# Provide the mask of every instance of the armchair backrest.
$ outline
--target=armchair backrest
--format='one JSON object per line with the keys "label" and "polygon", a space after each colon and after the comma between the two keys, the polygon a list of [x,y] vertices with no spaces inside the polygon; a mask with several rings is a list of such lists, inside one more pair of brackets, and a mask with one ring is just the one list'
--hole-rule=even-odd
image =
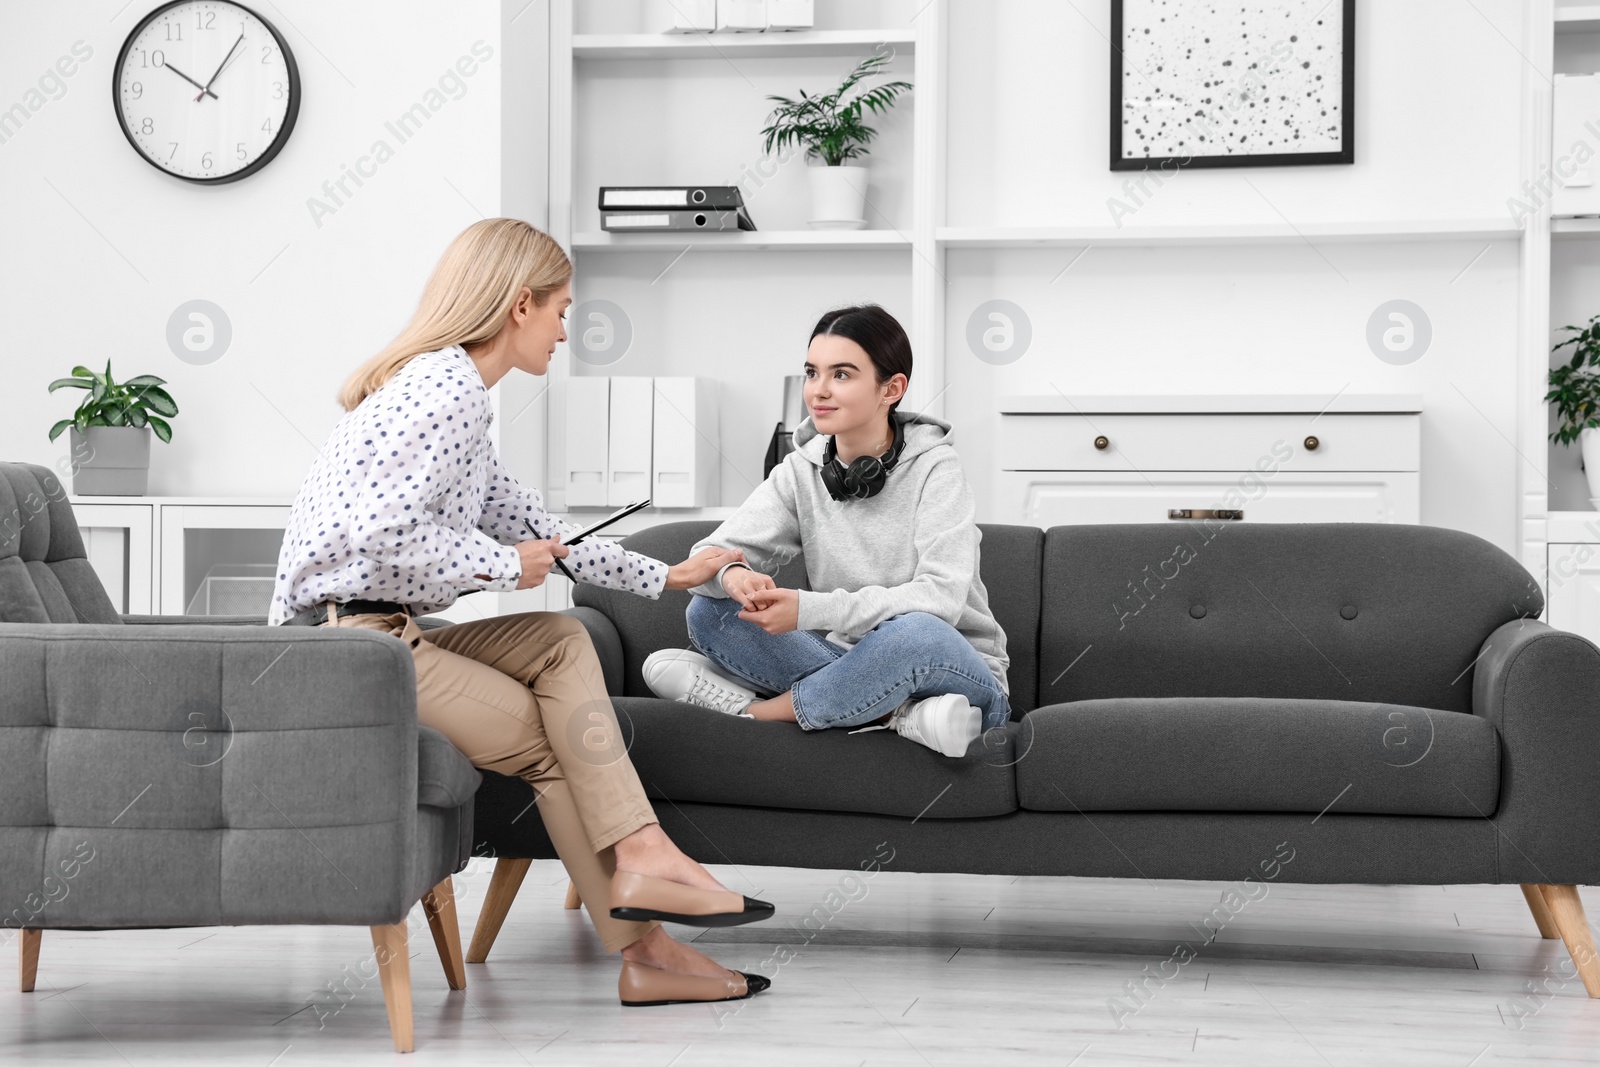
{"label": "armchair backrest", "polygon": [[65,488],[49,468],[36,464],[0,463],[0,623],[78,623],[119,624],[121,619],[89,561]]}

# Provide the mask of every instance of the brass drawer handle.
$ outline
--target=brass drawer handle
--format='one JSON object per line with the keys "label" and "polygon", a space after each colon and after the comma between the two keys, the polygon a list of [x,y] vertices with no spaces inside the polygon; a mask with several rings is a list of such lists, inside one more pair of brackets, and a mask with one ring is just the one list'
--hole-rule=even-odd
{"label": "brass drawer handle", "polygon": [[1168,511],[1168,520],[1197,520],[1210,519],[1240,521],[1244,520],[1245,514],[1242,509],[1185,509],[1173,508]]}
{"label": "brass drawer handle", "polygon": [[1321,443],[1318,437],[1314,436],[1308,436],[1304,442],[1304,447],[1309,451],[1317,451]]}
{"label": "brass drawer handle", "polygon": [[1105,435],[1100,435],[1095,438],[1093,443],[1095,448],[1102,451],[1107,450],[1110,444],[1109,440]]}

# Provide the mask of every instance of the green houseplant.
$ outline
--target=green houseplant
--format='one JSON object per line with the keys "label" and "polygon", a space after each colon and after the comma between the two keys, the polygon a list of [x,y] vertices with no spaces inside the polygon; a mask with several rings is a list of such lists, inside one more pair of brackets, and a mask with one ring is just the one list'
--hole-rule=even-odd
{"label": "green houseplant", "polygon": [[70,429],[73,490],[76,495],[142,495],[147,489],[151,432],[165,442],[171,441],[172,429],[168,420],[179,412],[174,399],[164,390],[165,380],[152,375],[142,375],[121,383],[114,381],[110,360],[102,374],[80,365],[73,368],[71,377],[57,379],[48,386],[49,393],[68,387],[88,392],[72,417],[55,422],[48,434],[51,442]]}
{"label": "green houseplant", "polygon": [[798,100],[772,94],[767,99],[776,103],[764,130],[766,152],[781,154],[804,146],[806,159],[820,160],[823,165],[809,169],[813,202],[813,217],[809,224],[816,228],[858,228],[865,225],[864,210],[869,168],[851,162],[865,155],[876,132],[864,119],[888,112],[900,95],[913,89],[911,83],[897,80],[868,86],[863,84],[867,79],[885,75],[893,53],[877,53],[861,61],[831,93],[810,96],[802,88]]}

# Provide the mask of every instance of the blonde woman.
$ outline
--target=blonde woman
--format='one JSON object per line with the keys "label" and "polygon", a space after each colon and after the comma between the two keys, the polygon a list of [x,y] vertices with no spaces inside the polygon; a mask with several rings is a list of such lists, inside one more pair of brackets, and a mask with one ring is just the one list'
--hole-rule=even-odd
{"label": "blonde woman", "polygon": [[[502,467],[487,433],[492,417],[489,389],[512,369],[542,376],[563,330],[573,267],[553,238],[518,219],[496,218],[473,224],[451,243],[432,274],[412,321],[393,342],[349,376],[338,397],[346,412],[310,469],[293,506],[281,551],[270,623],[363,628],[395,636],[410,646],[416,666],[419,722],[440,731],[478,767],[521,777],[533,786],[544,825],[608,951],[621,951],[620,998],[627,1005],[743,999],[768,987],[766,978],[728,970],[665,934],[660,919],[712,927],[768,918],[773,907],[732,892],[679,850],[659,826],[633,766],[622,748],[596,653],[582,625],[562,613],[534,612],[489,618],[436,630],[420,630],[414,616],[447,607],[466,591],[527,589],[541,584],[559,559],[577,580],[651,597],[705,583],[740,553],[711,548],[673,566],[594,539],[570,550],[559,542],[572,529],[547,513],[538,490],[522,486]],[[595,751],[593,723],[607,724],[606,751]]]}

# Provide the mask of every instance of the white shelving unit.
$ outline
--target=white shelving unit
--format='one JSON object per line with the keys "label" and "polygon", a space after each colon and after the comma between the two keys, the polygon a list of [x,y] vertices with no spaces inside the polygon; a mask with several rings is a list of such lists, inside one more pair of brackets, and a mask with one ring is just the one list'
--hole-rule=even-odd
{"label": "white shelving unit", "polygon": [[[802,287],[819,288],[841,270],[864,269],[910,296],[910,315],[901,317],[918,352],[943,351],[943,253],[933,230],[943,215],[945,36],[948,0],[916,4],[908,24],[829,29],[828,22],[868,19],[878,10],[843,4],[817,4],[818,30],[736,34],[588,33],[577,22],[605,14],[570,0],[551,0],[550,17],[549,231],[575,258],[574,302],[617,298],[608,280],[641,278],[666,301],[717,308],[719,282],[673,265],[713,253],[744,252],[737,276],[785,275]],[[911,120],[911,160],[894,160],[908,174],[910,211],[895,210],[892,218],[872,217],[862,230],[764,229],[750,232],[617,234],[593,230],[596,185],[715,181],[718,171],[688,173],[664,165],[654,178],[615,179],[605,160],[627,158],[606,142],[608,130],[577,121],[584,92],[605,77],[661,79],[662,99],[672,99],[679,75],[696,84],[725,78],[730,89],[749,94],[754,71],[797,73],[770,91],[787,93],[843,74],[856,59],[889,48],[896,56],[891,74],[913,82],[914,90],[874,126]],[[729,466],[756,468],[768,441],[753,439],[755,414],[726,398],[730,381],[770,403],[775,423],[782,376],[797,373],[805,340],[785,334],[752,338],[737,365],[677,366],[666,373],[710,374],[724,383],[721,443],[725,505],[737,503],[748,490],[749,472],[730,479]],[[566,459],[562,450],[566,391],[578,368],[569,349],[551,362],[547,465],[544,479],[553,508],[565,508]],[[661,148],[698,136],[733,145],[754,165],[759,127],[740,122],[702,123],[687,103],[682,113],[662,107]],[[920,361],[907,407],[940,413],[944,380],[941,359]],[[654,521],[712,516],[727,508],[664,511]],[[792,64],[811,57],[838,57],[837,73],[816,74],[823,67]],[[585,162],[598,174],[578,187]],[[596,373],[642,373],[619,366]],[[762,211],[754,209],[757,225],[768,226]]]}
{"label": "white shelving unit", "polygon": [[574,235],[569,248],[578,252],[631,252],[646,250],[741,251],[756,251],[789,249],[813,251],[886,250],[909,250],[912,244],[909,237],[893,230],[809,231],[742,231],[707,233],[683,232],[664,232],[621,234],[609,232],[587,232]]}
{"label": "white shelving unit", "polygon": [[916,35],[904,29],[886,30],[821,30],[761,33],[705,34],[573,34],[571,49],[575,58],[626,59],[741,58],[774,57],[845,56],[869,52],[880,44],[891,46],[898,52],[910,52],[916,47]]}
{"label": "white shelving unit", "polygon": [[1352,243],[1515,238],[1521,233],[1509,217],[1436,221],[1382,220],[1345,223],[1156,226],[1152,225],[1053,227],[939,227],[935,234],[940,245],[949,249],[1051,247],[1111,244],[1127,246],[1192,246],[1291,245],[1307,241],[1322,243]]}

